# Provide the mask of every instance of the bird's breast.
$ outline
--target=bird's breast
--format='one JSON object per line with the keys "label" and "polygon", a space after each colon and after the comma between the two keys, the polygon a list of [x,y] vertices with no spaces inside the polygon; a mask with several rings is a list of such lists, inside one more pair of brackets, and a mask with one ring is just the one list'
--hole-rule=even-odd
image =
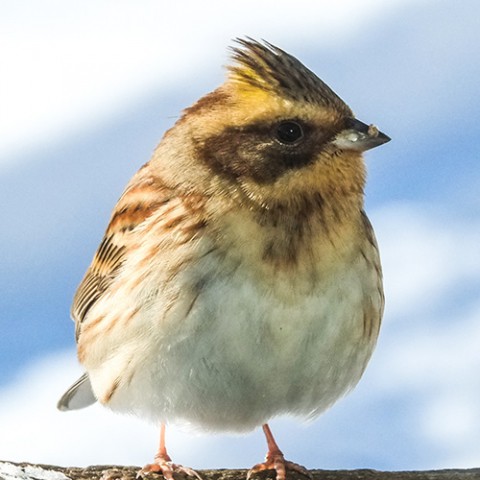
{"label": "bird's breast", "polygon": [[310,263],[304,261],[295,268],[279,268],[267,258],[261,258],[262,246],[251,237],[250,244],[223,249],[211,243],[197,248],[198,255],[183,262],[181,271],[167,275],[170,283],[160,289],[149,286],[156,296],[138,317],[138,325],[130,330],[131,336],[136,337],[141,355],[131,357],[124,372],[128,379],[111,400],[112,409],[128,410],[157,419],[186,422],[213,430],[249,430],[277,415],[292,414],[307,417],[314,416],[324,410],[358,381],[372,352],[380,320],[382,302],[378,276],[362,254],[325,258],[324,264],[310,255]]}

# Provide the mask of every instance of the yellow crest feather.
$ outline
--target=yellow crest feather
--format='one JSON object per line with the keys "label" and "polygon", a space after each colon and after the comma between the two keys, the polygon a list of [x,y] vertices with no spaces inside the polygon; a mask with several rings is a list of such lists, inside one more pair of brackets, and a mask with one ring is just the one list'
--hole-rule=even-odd
{"label": "yellow crest feather", "polygon": [[232,48],[233,53],[232,58],[234,63],[228,67],[229,75],[229,81],[237,86],[245,95],[266,94],[273,95],[290,100],[320,105],[334,108],[348,115],[352,113],[349,108],[334,91],[296,58],[277,47],[265,41],[261,42],[249,38],[235,40],[241,46]]}

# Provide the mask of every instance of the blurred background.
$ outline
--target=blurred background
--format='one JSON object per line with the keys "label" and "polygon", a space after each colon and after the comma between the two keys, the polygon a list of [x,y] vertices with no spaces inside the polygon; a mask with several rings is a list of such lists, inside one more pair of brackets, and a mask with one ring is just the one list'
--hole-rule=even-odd
{"label": "blurred background", "polygon": [[[99,406],[68,414],[55,411],[56,400],[81,372],[77,363],[69,311],[72,296],[99,243],[113,207],[131,175],[145,162],[165,131],[184,108],[222,82],[232,38],[245,35],[266,39],[296,56],[342,96],[363,122],[377,124],[393,141],[366,154],[369,174],[365,205],[376,230],[383,258],[387,306],[378,348],[358,388],[312,424],[304,425],[285,418],[272,422],[272,428],[287,457],[310,468],[420,469],[480,466],[480,154],[479,36],[480,1],[344,0],[333,2],[270,0],[233,2],[184,0],[177,2],[109,0],[85,0],[81,2],[18,0],[0,5],[0,226],[0,459],[69,465],[108,464],[145,464],[151,460],[157,445],[158,428],[137,419],[117,416]],[[170,428],[167,446],[175,461],[195,468],[248,467],[264,458],[265,442],[259,430],[247,436],[193,435]]]}

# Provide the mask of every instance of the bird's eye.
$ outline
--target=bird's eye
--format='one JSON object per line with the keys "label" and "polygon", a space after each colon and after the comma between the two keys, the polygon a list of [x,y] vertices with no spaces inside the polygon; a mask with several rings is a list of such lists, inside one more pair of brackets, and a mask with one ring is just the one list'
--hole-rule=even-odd
{"label": "bird's eye", "polygon": [[277,125],[275,132],[276,137],[280,142],[284,144],[289,145],[296,143],[303,138],[304,134],[302,126],[298,123],[294,121],[284,121]]}

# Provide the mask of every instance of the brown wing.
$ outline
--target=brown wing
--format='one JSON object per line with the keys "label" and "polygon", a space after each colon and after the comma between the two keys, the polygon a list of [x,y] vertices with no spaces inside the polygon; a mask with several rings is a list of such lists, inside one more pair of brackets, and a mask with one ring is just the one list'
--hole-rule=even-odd
{"label": "brown wing", "polygon": [[74,297],[71,312],[73,318],[77,324],[76,335],[78,340],[79,327],[82,322],[91,308],[103,294],[115,277],[118,270],[122,264],[125,252],[125,246],[115,245],[115,234],[110,235],[105,235],[95,255],[91,265],[87,271]]}
{"label": "brown wing", "polygon": [[364,228],[364,231],[370,248],[362,250],[362,253],[367,263],[369,263],[376,272],[376,276],[378,284],[378,294],[379,304],[376,308],[372,310],[372,302],[370,301],[366,302],[367,307],[364,312],[364,328],[368,337],[377,337],[379,332],[383,315],[385,301],[383,287],[383,277],[379,254],[378,246],[373,228],[364,210],[361,211]]}
{"label": "brown wing", "polygon": [[141,170],[127,188],[114,209],[109,225],[91,264],[75,294],[71,311],[72,317],[76,324],[76,339],[78,340],[82,323],[91,309],[113,282],[128,254],[129,248],[135,238],[134,231],[140,225],[161,206],[169,202],[172,197],[172,192],[160,183],[150,178],[136,178],[142,176]]}

